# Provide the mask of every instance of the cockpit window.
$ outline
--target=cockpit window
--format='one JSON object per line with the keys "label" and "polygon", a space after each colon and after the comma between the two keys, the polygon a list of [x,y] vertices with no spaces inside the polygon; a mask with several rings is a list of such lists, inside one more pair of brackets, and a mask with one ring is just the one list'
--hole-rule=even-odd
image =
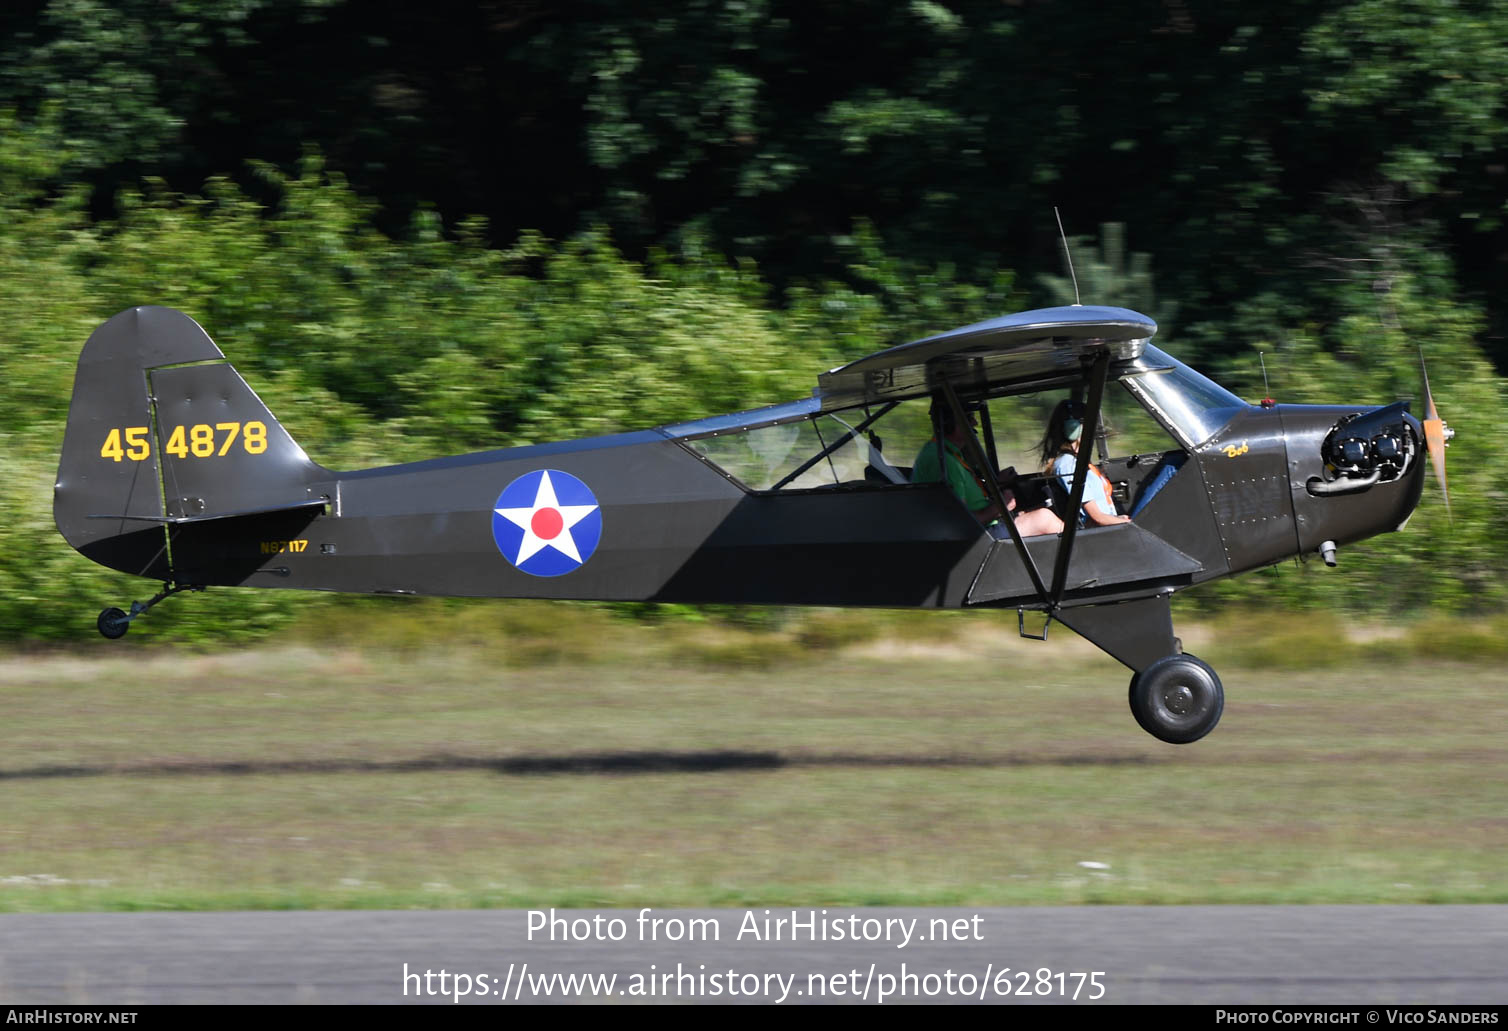
{"label": "cockpit window", "polygon": [[1190,447],[1195,447],[1207,440],[1247,404],[1228,390],[1153,346],[1148,345],[1134,370],[1123,378],[1124,385],[1166,423]]}
{"label": "cockpit window", "polygon": [[868,488],[909,485],[911,459],[933,433],[927,398],[900,402],[889,401],[826,413],[818,412],[815,401],[803,401],[661,429],[680,443],[750,490],[762,492],[826,490],[836,488]]}
{"label": "cockpit window", "polygon": [[749,488],[757,491],[796,490],[906,482],[903,476],[891,468],[871,441],[878,439],[866,432],[863,411],[827,415],[796,421],[685,439],[687,446]]}
{"label": "cockpit window", "polygon": [[[934,436],[930,398],[924,397],[823,412],[815,398],[663,427],[662,431],[748,489],[757,492],[797,492],[909,485],[914,459]],[[1238,397],[1157,349],[1149,346],[1141,357],[1119,366],[1116,374],[1129,395],[1114,387],[1105,393],[1102,417],[1107,455],[1138,456],[1194,447],[1208,439],[1246,405]],[[976,436],[992,465],[1028,476],[1041,474],[1043,433],[1051,409],[1069,393],[1070,384],[965,402],[978,412]]]}

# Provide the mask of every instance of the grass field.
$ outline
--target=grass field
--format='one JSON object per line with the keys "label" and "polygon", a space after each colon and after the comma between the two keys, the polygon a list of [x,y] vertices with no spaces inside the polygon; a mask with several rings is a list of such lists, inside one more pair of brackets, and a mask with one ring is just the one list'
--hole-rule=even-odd
{"label": "grass field", "polygon": [[[1299,902],[1508,902],[1508,673],[1498,661],[1455,665],[1422,658],[1350,661],[1304,673],[1291,653],[1266,672],[1228,662],[1253,656],[1194,632],[1188,647],[1216,663],[1228,688],[1224,722],[1200,744],[1161,745],[1136,727],[1125,704],[1127,671],[1061,630],[1049,645],[1018,641],[994,623],[933,620],[906,635],[810,649],[782,637],[767,668],[710,664],[758,658],[760,637],[683,641],[684,635],[598,627],[589,654],[553,660],[475,645],[378,647],[287,645],[228,655],[101,647],[79,656],[10,656],[0,673],[9,718],[0,774],[0,910],[196,908]],[[570,619],[571,607],[543,607],[547,619]]]}

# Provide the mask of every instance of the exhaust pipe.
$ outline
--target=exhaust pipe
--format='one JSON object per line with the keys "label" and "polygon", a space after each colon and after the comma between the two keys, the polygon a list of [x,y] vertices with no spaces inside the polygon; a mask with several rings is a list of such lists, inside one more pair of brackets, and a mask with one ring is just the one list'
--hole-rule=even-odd
{"label": "exhaust pipe", "polygon": [[1342,478],[1327,482],[1319,477],[1311,477],[1306,483],[1307,492],[1314,496],[1333,496],[1360,492],[1368,489],[1380,482],[1382,475],[1382,469],[1375,469],[1368,475],[1361,478]]}

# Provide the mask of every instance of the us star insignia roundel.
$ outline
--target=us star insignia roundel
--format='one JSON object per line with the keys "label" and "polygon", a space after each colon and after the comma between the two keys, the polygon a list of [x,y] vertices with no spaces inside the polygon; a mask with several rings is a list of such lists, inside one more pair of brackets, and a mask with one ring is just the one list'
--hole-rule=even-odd
{"label": "us star insignia roundel", "polygon": [[583,481],[560,470],[537,470],[518,477],[503,489],[495,504],[492,525],[494,539],[502,555],[519,570],[536,576],[551,577],[570,573],[589,560],[599,544],[602,528],[602,514],[596,498]]}

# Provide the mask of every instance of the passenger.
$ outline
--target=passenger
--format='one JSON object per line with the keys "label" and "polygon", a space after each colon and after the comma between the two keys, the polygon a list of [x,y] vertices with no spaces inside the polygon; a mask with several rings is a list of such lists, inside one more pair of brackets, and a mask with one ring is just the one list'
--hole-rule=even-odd
{"label": "passenger", "polygon": [[[1045,474],[1057,477],[1067,493],[1071,495],[1083,427],[1083,406],[1079,401],[1065,400],[1054,407],[1043,443],[1043,469]],[[1107,477],[1090,462],[1080,516],[1080,524],[1113,525],[1131,521],[1129,516],[1117,514],[1112,498],[1112,489]]]}
{"label": "passenger", "polygon": [[[997,504],[991,500],[985,481],[975,470],[968,457],[968,442],[977,422],[974,412],[968,411],[969,426],[962,428],[957,427],[950,405],[934,400],[932,411],[934,425],[940,425],[945,446],[940,450],[936,436],[923,446],[914,463],[911,479],[913,483],[947,482],[954,493],[980,522],[988,527],[996,527],[1002,515]],[[1062,521],[1046,507],[1021,511],[1012,491],[1002,487],[1001,494],[1020,535],[1025,537],[1060,533],[1064,527]],[[946,454],[946,473],[939,469],[939,450]]]}

